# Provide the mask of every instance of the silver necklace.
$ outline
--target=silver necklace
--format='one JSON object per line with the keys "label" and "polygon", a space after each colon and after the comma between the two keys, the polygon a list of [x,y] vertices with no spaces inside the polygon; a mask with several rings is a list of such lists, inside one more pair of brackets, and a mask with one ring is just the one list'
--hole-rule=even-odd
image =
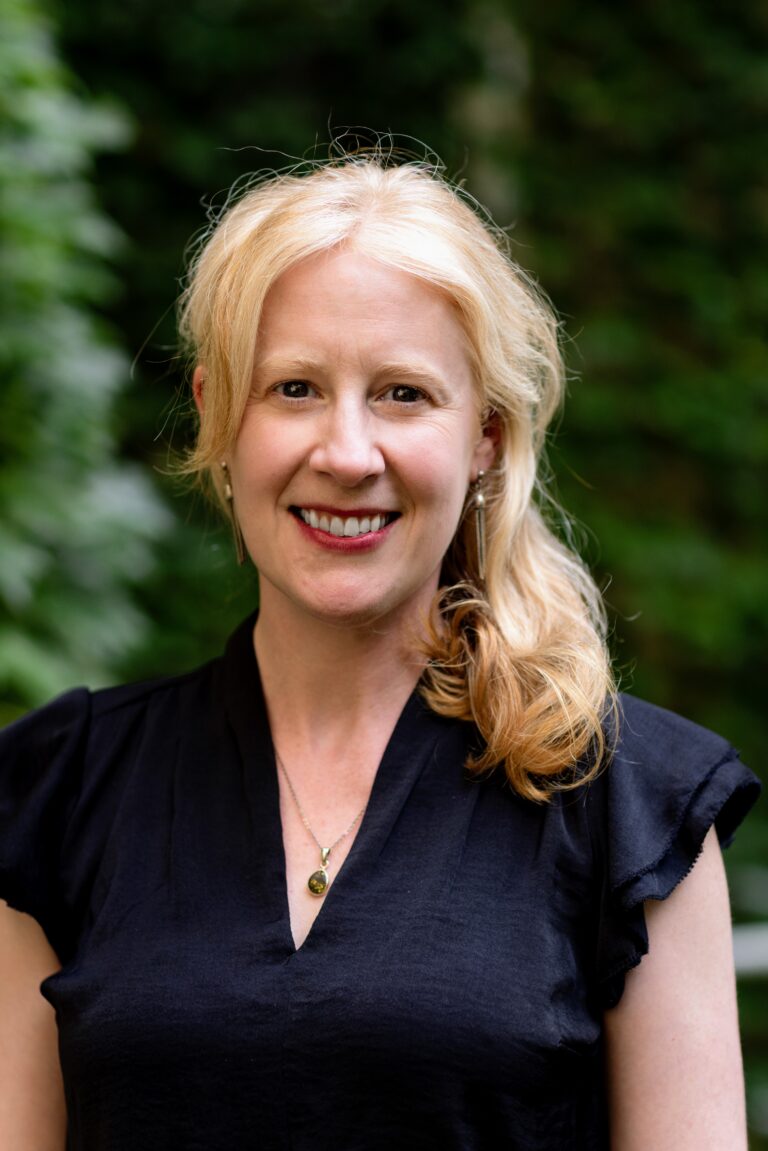
{"label": "silver necklace", "polygon": [[323,896],[327,890],[329,884],[328,871],[328,865],[331,853],[352,831],[362,818],[367,808],[367,802],[362,808],[342,834],[329,846],[323,846],[311,826],[305,814],[284,764],[275,747],[275,756],[277,764],[285,779],[291,796],[304,826],[316,844],[320,852],[321,866],[310,875],[307,881],[307,888],[312,895],[319,897]]}

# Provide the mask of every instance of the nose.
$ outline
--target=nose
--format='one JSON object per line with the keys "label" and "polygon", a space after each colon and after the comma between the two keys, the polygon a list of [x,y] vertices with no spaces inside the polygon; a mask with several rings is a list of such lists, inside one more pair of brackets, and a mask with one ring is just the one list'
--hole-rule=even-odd
{"label": "nose", "polygon": [[385,469],[385,459],[378,441],[375,415],[371,413],[366,402],[361,397],[340,397],[330,405],[319,422],[317,441],[310,454],[309,461],[311,467],[319,472],[331,476],[343,487],[354,487],[368,479],[382,474]]}

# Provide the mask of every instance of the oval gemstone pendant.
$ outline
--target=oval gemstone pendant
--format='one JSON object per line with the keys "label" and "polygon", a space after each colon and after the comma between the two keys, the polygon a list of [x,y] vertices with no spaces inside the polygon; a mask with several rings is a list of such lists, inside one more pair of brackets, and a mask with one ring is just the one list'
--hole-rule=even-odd
{"label": "oval gemstone pendant", "polygon": [[308,891],[316,896],[321,896],[325,894],[328,886],[328,874],[324,867],[312,873],[307,882]]}

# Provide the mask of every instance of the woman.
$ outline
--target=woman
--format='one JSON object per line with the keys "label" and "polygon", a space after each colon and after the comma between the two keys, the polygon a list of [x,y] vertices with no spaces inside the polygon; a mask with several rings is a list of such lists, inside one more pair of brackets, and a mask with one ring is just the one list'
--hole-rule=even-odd
{"label": "woman", "polygon": [[598,593],[579,561],[551,533],[535,499],[537,459],[563,387],[554,320],[496,236],[459,194],[420,165],[389,167],[364,156],[259,183],[229,209],[200,246],[182,302],[181,329],[192,355],[200,435],[188,469],[208,475],[260,577],[260,611],[234,634],[222,659],[178,679],[66,696],[2,733],[0,892],[14,909],[2,914],[4,1145],[38,1150],[63,1146],[64,1115],[51,1004],[58,1018],[70,1148],[104,1151],[163,1148],[337,1148],[694,1149],[746,1147],[727,895],[717,838],[727,839],[756,795],[756,782],[720,737],[613,691]]}

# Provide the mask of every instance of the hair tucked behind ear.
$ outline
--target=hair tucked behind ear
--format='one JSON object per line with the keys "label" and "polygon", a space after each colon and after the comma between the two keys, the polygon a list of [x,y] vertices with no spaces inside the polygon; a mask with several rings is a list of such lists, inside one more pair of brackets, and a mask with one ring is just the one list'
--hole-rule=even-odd
{"label": "hair tucked behind ear", "polygon": [[223,503],[220,466],[238,432],[249,393],[259,319],[266,294],[282,272],[314,254],[344,245],[427,282],[449,297],[464,328],[475,377],[478,408],[500,441],[496,464],[486,477],[487,558],[485,580],[479,580],[470,519],[465,516],[443,564],[443,577],[429,629],[423,695],[438,713],[475,722],[486,747],[470,766],[481,771],[502,764],[514,789],[525,797],[543,801],[555,790],[585,781],[598,770],[606,749],[603,723],[614,706],[615,692],[605,642],[605,621],[599,592],[580,559],[552,533],[540,509],[551,504],[538,478],[546,430],[563,397],[563,373],[556,319],[530,280],[510,258],[506,238],[480,216],[477,206],[432,168],[418,163],[396,164],[383,152],[316,164],[308,173],[271,176],[246,190],[199,243],[181,303],[180,331],[192,360],[205,366],[205,412],[196,446],[184,469],[191,474],[208,472]]}

